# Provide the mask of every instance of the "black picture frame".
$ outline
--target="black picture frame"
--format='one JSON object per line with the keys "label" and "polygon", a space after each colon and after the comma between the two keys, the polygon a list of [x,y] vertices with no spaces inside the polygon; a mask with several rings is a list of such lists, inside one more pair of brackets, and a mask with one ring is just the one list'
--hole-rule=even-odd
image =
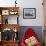
{"label": "black picture frame", "polygon": [[36,19],[36,8],[23,8],[23,18],[26,19]]}

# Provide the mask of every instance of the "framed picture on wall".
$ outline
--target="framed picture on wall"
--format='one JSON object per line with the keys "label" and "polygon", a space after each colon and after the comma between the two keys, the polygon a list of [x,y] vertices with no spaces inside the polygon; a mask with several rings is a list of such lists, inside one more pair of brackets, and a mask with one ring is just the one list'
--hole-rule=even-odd
{"label": "framed picture on wall", "polygon": [[23,18],[26,19],[35,19],[36,17],[36,8],[24,8],[23,11]]}
{"label": "framed picture on wall", "polygon": [[9,10],[2,10],[2,15],[9,15]]}

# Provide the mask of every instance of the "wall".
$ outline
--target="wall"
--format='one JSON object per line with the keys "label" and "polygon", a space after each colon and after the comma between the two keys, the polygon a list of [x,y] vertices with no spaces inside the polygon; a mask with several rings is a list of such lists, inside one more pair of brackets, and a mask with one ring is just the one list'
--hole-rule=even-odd
{"label": "wall", "polygon": [[[42,0],[25,0],[23,1],[21,0],[21,5],[20,3],[21,7],[20,5],[21,8],[20,11],[21,9],[20,13],[21,11],[20,16],[20,24],[23,26],[43,26],[43,11]],[[23,8],[36,8],[36,19],[23,19]],[[20,2],[20,1],[19,0],[19,2]]]}
{"label": "wall", "polygon": [[[20,12],[19,16],[20,14],[19,20],[19,24],[22,26],[43,26],[44,22],[43,24],[43,16],[44,18],[43,13],[43,8],[42,4],[43,0],[17,0],[17,4],[18,2],[17,6],[21,7],[20,8],[19,14]],[[36,8],[36,19],[23,19],[23,8]],[[5,7],[3,6],[7,7],[11,6],[15,6],[15,5],[14,1],[16,0],[8,0],[10,1],[6,0],[0,0],[0,6]]]}

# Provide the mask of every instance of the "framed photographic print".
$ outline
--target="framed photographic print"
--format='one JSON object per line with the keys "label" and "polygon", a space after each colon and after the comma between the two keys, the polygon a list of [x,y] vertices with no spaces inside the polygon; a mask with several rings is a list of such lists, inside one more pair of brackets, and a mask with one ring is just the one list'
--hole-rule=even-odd
{"label": "framed photographic print", "polygon": [[2,15],[9,15],[9,10],[2,10]]}
{"label": "framed photographic print", "polygon": [[36,17],[36,8],[24,8],[23,11],[23,18],[26,19],[35,19]]}

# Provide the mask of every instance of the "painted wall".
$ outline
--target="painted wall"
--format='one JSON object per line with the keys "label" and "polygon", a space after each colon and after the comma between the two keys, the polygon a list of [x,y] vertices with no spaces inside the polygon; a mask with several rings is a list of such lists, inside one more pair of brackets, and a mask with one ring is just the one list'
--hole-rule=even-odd
{"label": "painted wall", "polygon": [[[43,24],[43,11],[42,0],[23,0],[25,1],[21,1],[21,7],[20,11],[21,9],[20,14],[21,14],[20,17],[20,21],[21,25],[26,26],[24,25],[29,26],[42,26]],[[23,19],[23,8],[36,8],[36,19]]]}
{"label": "painted wall", "polygon": [[[20,9],[19,13],[20,17],[19,18],[19,24],[22,26],[43,26],[44,22],[43,24],[43,16],[44,18],[43,13],[43,8],[42,4],[43,0],[17,0],[17,4],[18,2],[17,6],[19,6],[19,11]],[[23,19],[23,8],[36,8],[36,19]],[[15,6],[15,5],[14,1],[16,0],[8,0],[10,1],[6,0],[0,0],[0,6],[4,7],[5,6],[6,7]],[[11,18],[12,18],[12,17],[11,16]],[[10,19],[9,18],[9,20],[10,20]]]}

